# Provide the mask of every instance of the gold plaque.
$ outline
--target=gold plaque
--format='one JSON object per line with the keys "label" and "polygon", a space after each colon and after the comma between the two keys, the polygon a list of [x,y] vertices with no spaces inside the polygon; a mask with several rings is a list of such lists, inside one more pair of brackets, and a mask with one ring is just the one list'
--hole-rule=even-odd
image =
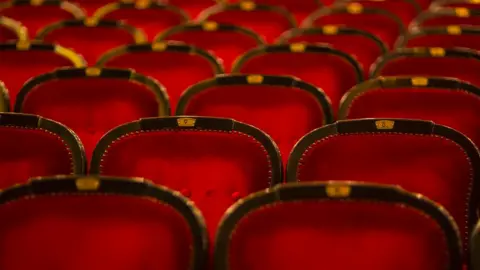
{"label": "gold plaque", "polygon": [[322,32],[326,35],[336,35],[338,32],[338,27],[333,25],[326,25],[322,27]]}
{"label": "gold plaque", "polygon": [[247,82],[250,84],[261,84],[263,81],[264,77],[261,75],[251,75],[247,76]]}
{"label": "gold plaque", "polygon": [[101,69],[96,67],[89,67],[85,69],[85,74],[89,77],[98,77],[101,73]]}
{"label": "gold plaque", "polygon": [[151,4],[151,0],[137,0],[135,3],[135,8],[138,9],[144,9],[148,8]]}
{"label": "gold plaque", "polygon": [[30,3],[32,6],[39,6],[43,4],[44,0],[31,0]]}
{"label": "gold plaque", "polygon": [[293,52],[300,53],[305,51],[306,49],[306,45],[303,43],[293,43],[291,44],[290,45],[290,51]]}
{"label": "gold plaque", "polygon": [[445,49],[443,48],[437,47],[433,47],[435,48],[430,48],[429,51],[430,55],[436,57],[441,57],[445,56]]}
{"label": "gold plaque", "polygon": [[246,11],[251,11],[256,9],[256,4],[252,1],[244,1],[240,2],[240,9]]}
{"label": "gold plaque", "polygon": [[334,183],[336,184],[331,184],[327,185],[326,189],[326,193],[328,197],[333,198],[344,198],[349,197],[351,192],[351,188],[348,184],[340,183]]}
{"label": "gold plaque", "polygon": [[379,130],[390,130],[394,128],[395,122],[391,120],[379,120],[375,122],[376,128]]}
{"label": "gold plaque", "polygon": [[428,78],[422,77],[413,77],[411,80],[411,84],[414,86],[427,86],[429,82]]}
{"label": "gold plaque", "polygon": [[196,122],[196,119],[192,118],[178,118],[177,121],[178,126],[181,127],[194,127]]}
{"label": "gold plaque", "polygon": [[448,28],[446,29],[448,34],[453,35],[460,35],[462,32],[462,30],[460,26],[456,25],[451,25],[446,27]]}
{"label": "gold plaque", "polygon": [[455,7],[455,13],[457,17],[468,17],[470,16],[470,12],[468,8],[461,7],[457,7],[456,9]]}
{"label": "gold plaque", "polygon": [[216,31],[218,28],[218,24],[216,22],[210,21],[205,21],[207,22],[202,23],[202,29],[206,31]]}
{"label": "gold plaque", "polygon": [[98,22],[98,20],[94,17],[90,17],[84,20],[84,25],[88,27],[93,27],[97,26]]}
{"label": "gold plaque", "polygon": [[347,12],[351,14],[361,14],[363,11],[363,6],[361,4],[357,3],[347,4]]}
{"label": "gold plaque", "polygon": [[163,51],[167,48],[167,44],[164,42],[156,42],[158,43],[153,43],[152,45],[152,49],[153,51],[157,51],[158,52]]}
{"label": "gold plaque", "polygon": [[86,177],[88,178],[80,178],[76,180],[76,186],[77,190],[82,191],[95,191],[99,189],[100,185],[100,180],[96,178],[92,178]]}

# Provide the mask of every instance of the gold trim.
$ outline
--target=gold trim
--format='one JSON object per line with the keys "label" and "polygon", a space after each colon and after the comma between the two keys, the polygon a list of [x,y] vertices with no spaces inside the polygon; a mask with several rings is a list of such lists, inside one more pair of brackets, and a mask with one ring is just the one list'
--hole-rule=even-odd
{"label": "gold trim", "polygon": [[74,65],[74,67],[79,68],[81,68],[85,66],[85,60],[79,55],[73,51],[62,46],[58,45],[56,45],[54,49],[55,53],[56,53],[65,57],[72,61]]}
{"label": "gold trim", "polygon": [[446,53],[444,48],[436,47],[432,48],[430,48],[429,51],[430,55],[436,57],[444,57]]}
{"label": "gold trim", "polygon": [[101,181],[99,179],[91,177],[87,177],[83,178],[77,178],[75,182],[77,190],[82,191],[95,191],[99,189]]}
{"label": "gold trim", "polygon": [[427,86],[429,83],[429,79],[425,77],[415,77],[411,78],[411,84],[414,86]]}
{"label": "gold trim", "polygon": [[263,83],[264,77],[261,75],[250,75],[246,77],[248,83],[251,84],[259,84]]}
{"label": "gold trim", "polygon": [[343,183],[329,183],[326,187],[325,192],[326,190],[326,195],[331,198],[346,198],[350,196],[351,192],[351,187],[349,184]]}
{"label": "gold trim", "polygon": [[194,127],[196,122],[196,119],[194,118],[178,118],[177,121],[177,125],[180,127]]}
{"label": "gold trim", "polygon": [[456,16],[459,17],[465,18],[470,17],[470,10],[468,8],[462,7],[458,7],[454,9]]}
{"label": "gold trim", "polygon": [[22,51],[26,51],[30,49],[31,45],[31,43],[27,40],[19,40],[16,44],[16,49]]}
{"label": "gold trim", "polygon": [[390,130],[394,128],[395,122],[396,121],[388,120],[377,120],[379,121],[375,121],[375,125],[378,130]]}
{"label": "gold trim", "polygon": [[446,30],[448,34],[453,35],[458,35],[462,34],[462,28],[460,26],[456,25],[451,25],[447,26]]}
{"label": "gold trim", "polygon": [[336,35],[338,32],[338,26],[332,25],[326,25],[322,27],[322,32],[326,35]]}
{"label": "gold trim", "polygon": [[291,52],[300,53],[305,52],[306,48],[306,44],[302,43],[293,43],[289,45],[289,48]]}
{"label": "gold trim", "polygon": [[100,68],[96,67],[89,67],[85,69],[85,75],[89,77],[97,77],[101,75],[102,70]]}

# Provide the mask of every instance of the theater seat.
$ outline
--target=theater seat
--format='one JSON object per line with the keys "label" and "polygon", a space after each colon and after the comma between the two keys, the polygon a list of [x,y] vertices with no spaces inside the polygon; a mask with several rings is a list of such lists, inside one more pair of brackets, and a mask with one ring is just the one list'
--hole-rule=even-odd
{"label": "theater seat", "polygon": [[199,21],[214,21],[218,23],[222,23],[238,25],[254,31],[262,36],[267,42],[271,43],[281,34],[289,29],[298,27],[295,17],[287,10],[279,6],[262,4],[257,4],[251,1],[245,1],[243,2],[223,5],[219,4],[203,11],[198,18]]}
{"label": "theater seat", "polygon": [[61,20],[65,20],[76,19],[81,20],[85,18],[85,13],[80,7],[68,1],[56,0],[49,1],[27,0],[13,0],[4,3],[0,3],[0,14],[11,18],[22,23],[27,28],[31,38],[34,38],[39,30],[48,25]]}
{"label": "theater seat", "polygon": [[16,42],[0,43],[0,81],[3,81],[10,94],[10,98],[12,109],[14,104],[16,96],[25,82],[31,78],[59,67],[65,67],[67,66],[82,67],[86,64],[83,58],[72,51],[63,47],[56,45],[35,42],[31,43],[24,41]]}
{"label": "theater seat", "polygon": [[305,42],[310,43],[324,43],[332,45],[333,47],[349,54],[357,60],[362,67],[364,72],[364,76],[368,77],[369,68],[375,61],[378,57],[384,54],[389,50],[386,44],[374,35],[366,31],[355,28],[331,25],[327,25],[319,28],[299,28],[288,31],[281,35],[277,42],[278,44]]}
{"label": "theater seat", "polygon": [[310,131],[327,123],[334,122],[330,102],[323,91],[310,84],[292,77],[282,76],[240,75],[222,75],[215,78],[203,81],[189,88],[183,93],[176,111],[176,115],[196,115],[218,117],[228,117],[254,126],[269,134],[278,145],[285,163],[292,148],[301,137]]}
{"label": "theater seat", "polygon": [[422,194],[439,203],[449,212],[458,224],[466,250],[471,231],[476,221],[476,210],[478,206],[478,198],[480,175],[480,155],[478,150],[468,138],[454,129],[427,121],[383,118],[343,121],[317,129],[304,137],[299,141],[290,156],[287,169],[287,182],[302,182],[340,180],[349,179],[355,181],[398,185],[410,191]]}
{"label": "theater seat", "polygon": [[377,36],[391,48],[398,36],[402,35],[405,31],[405,27],[399,17],[392,13],[382,8],[364,6],[360,3],[336,4],[332,6],[323,8],[316,11],[306,18],[302,24],[303,28],[328,25],[341,25],[351,27],[353,27],[367,31]]}
{"label": "theater seat", "polygon": [[[318,0],[304,0],[300,1],[294,0],[257,0],[253,1],[257,4],[268,5],[273,5],[285,8],[289,11],[294,14],[298,22],[300,22],[312,12],[318,9],[324,5],[329,5],[335,1],[333,0],[326,0],[322,1]],[[231,0],[230,2],[234,3],[249,2],[249,0]]]}
{"label": "theater seat", "polygon": [[101,55],[109,50],[122,45],[137,44],[146,42],[146,37],[143,31],[121,21],[112,21],[104,20],[89,19],[85,20],[77,20],[63,21],[47,26],[38,33],[37,39],[42,41],[61,44],[67,47],[72,48],[84,56],[87,62],[91,65],[97,61]]}
{"label": "theater seat", "polygon": [[168,97],[164,88],[157,81],[131,70],[122,69],[76,68],[57,69],[57,70],[34,77],[24,86],[18,95],[15,106],[15,111],[39,115],[59,122],[71,128],[78,135],[85,147],[87,158],[89,160],[94,149],[100,138],[110,130],[122,124],[146,117],[166,116],[170,114]]}
{"label": "theater seat", "polygon": [[130,3],[135,1],[137,0],[71,0],[69,1],[73,2],[79,6],[81,6],[83,10],[87,13],[87,15],[91,16],[100,8],[111,3],[115,2]]}
{"label": "theater seat", "polygon": [[288,75],[295,76],[322,89],[331,100],[333,111],[337,111],[339,102],[342,95],[352,87],[363,80],[363,72],[358,62],[351,56],[344,52],[325,45],[298,43],[291,43],[293,44],[262,46],[250,51],[240,57],[236,62],[233,68],[233,73],[276,75]]}
{"label": "theater seat", "polygon": [[223,72],[223,68],[219,61],[214,56],[203,50],[193,46],[182,43],[174,42],[122,46],[112,50],[103,55],[97,63],[97,66],[117,67],[122,68],[132,68],[141,73],[154,78],[166,87],[173,111],[182,92],[190,86],[198,82],[212,77]]}
{"label": "theater seat", "polygon": [[103,20],[120,20],[132,25],[143,30],[147,34],[148,40],[152,40],[155,35],[160,32],[176,25],[186,23],[189,19],[188,15],[182,10],[175,6],[151,1],[139,1],[135,3],[115,2],[108,4],[96,11],[93,17]]}
{"label": "theater seat", "polygon": [[454,8],[458,7],[462,7],[470,9],[478,9],[480,6],[479,7],[480,2],[476,0],[436,0],[431,3],[430,8],[431,9],[433,10],[438,8],[447,7]]}
{"label": "theater seat", "polygon": [[93,270],[108,269],[148,269],[199,270],[204,269],[208,242],[203,218],[193,203],[177,193],[164,187],[156,186],[144,179],[130,179],[106,177],[62,177],[34,178],[27,184],[5,190],[0,196],[0,218],[10,221],[0,223],[0,268],[6,270],[35,269],[40,270],[63,269],[89,269]]}
{"label": "theater seat", "polygon": [[19,22],[4,16],[0,15],[0,43],[16,40],[27,40],[28,38],[28,30]]}
{"label": "theater seat", "polygon": [[428,10],[421,13],[411,24],[410,28],[419,27],[444,26],[451,25],[473,26],[472,25],[480,26],[480,9],[470,9],[463,7],[459,7],[457,8],[441,8]]}
{"label": "theater seat", "polygon": [[[208,8],[218,3],[225,3],[228,1],[224,0],[197,0],[193,1],[183,0],[169,0],[165,2],[167,2],[172,5],[176,6],[184,10],[190,17],[191,18],[196,18],[199,13]],[[132,1],[134,0],[129,0]]]}
{"label": "theater seat", "polygon": [[256,33],[249,29],[234,25],[228,24],[221,24],[210,21],[205,21],[201,23],[191,23],[177,26],[169,29],[160,34],[155,38],[155,42],[163,42],[168,40],[184,42],[188,44],[196,46],[205,50],[210,51],[223,60],[224,65],[227,72],[230,70],[231,65],[236,58],[247,51],[265,43],[264,39]]}
{"label": "theater seat", "polygon": [[419,194],[411,193],[394,186],[366,184],[351,182],[332,182],[323,183],[309,183],[280,185],[268,190],[252,195],[233,206],[224,217],[215,240],[215,270],[256,270],[271,269],[288,270],[292,269],[383,270],[409,269],[414,270],[439,270],[443,269],[458,270],[462,269],[460,236],[456,225],[447,211],[437,203]]}
{"label": "theater seat", "polygon": [[[71,130],[59,123],[38,116],[25,114],[0,113],[0,138],[2,153],[0,160],[0,189],[4,189],[13,185],[24,183],[31,177],[56,175],[82,174],[85,173],[85,156],[82,144]],[[4,251],[4,247],[0,249]]]}
{"label": "theater seat", "polygon": [[186,117],[169,117],[144,119],[121,126],[109,132],[98,144],[92,159],[90,173],[95,174],[149,178],[157,184],[179,191],[194,201],[205,217],[208,230],[212,239],[221,216],[231,204],[253,192],[267,188],[282,181],[282,167],[281,160],[277,147],[265,133],[251,126],[230,119],[220,118]]}
{"label": "theater seat", "polygon": [[431,27],[413,28],[405,35],[399,38],[397,42],[397,47],[401,48],[404,47],[431,47],[454,48],[458,47],[461,48],[469,48],[475,50],[480,50],[480,26],[466,26],[451,25],[443,27]]}
{"label": "theater seat", "polygon": [[480,53],[474,50],[457,48],[453,49],[447,49],[435,47],[429,48],[408,48],[398,49],[387,54],[377,60],[376,64],[371,67],[371,77],[384,76],[412,76],[435,77],[440,77],[455,78],[475,85],[480,87],[480,79],[478,75],[478,70],[480,70]]}

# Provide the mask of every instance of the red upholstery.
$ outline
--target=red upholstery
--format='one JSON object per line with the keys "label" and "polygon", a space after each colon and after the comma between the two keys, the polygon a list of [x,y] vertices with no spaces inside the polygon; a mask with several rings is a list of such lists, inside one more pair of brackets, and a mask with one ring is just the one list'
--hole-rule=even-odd
{"label": "red upholstery", "polygon": [[283,270],[298,269],[311,270],[315,269],[358,270],[395,270],[400,269],[423,270],[438,270],[447,268],[448,260],[448,251],[444,233],[439,228],[437,223],[417,210],[379,202],[323,201],[310,200],[301,202],[279,202],[251,212],[238,223],[228,245],[228,262],[231,270],[250,270],[273,269]]}
{"label": "red upholstery", "polygon": [[193,1],[183,0],[167,0],[164,2],[181,8],[187,12],[190,16],[191,18],[195,18],[200,12],[222,1],[210,0],[197,0]]}
{"label": "red upholstery", "polygon": [[461,25],[470,26],[474,25],[476,26],[480,26],[480,15],[473,15],[466,17],[462,17],[456,16],[453,11],[449,14],[442,14],[441,12],[437,15],[433,12],[426,18],[419,23],[421,27],[432,26],[436,26],[457,25]]}
{"label": "red upholstery", "polygon": [[87,12],[88,15],[93,15],[95,11],[99,8],[103,7],[105,5],[109,4],[113,2],[118,2],[115,0],[71,0],[69,1],[73,2],[78,5]]}
{"label": "red upholstery", "polygon": [[[17,40],[20,38],[19,37],[15,30],[18,26],[19,31],[22,26],[20,23],[3,16],[0,15],[0,42],[4,42],[12,40]],[[15,25],[13,26],[14,27],[7,25],[11,23]]]}
{"label": "red upholstery", "polygon": [[290,75],[295,76],[320,88],[325,92],[332,102],[333,112],[337,111],[340,99],[344,93],[358,82],[356,70],[352,64],[348,62],[344,58],[332,53],[297,53],[283,52],[281,53],[268,53],[262,54],[248,60],[240,67],[236,70],[242,73],[258,74],[281,75]]}
{"label": "red upholstery", "polygon": [[465,32],[460,35],[452,35],[445,33],[427,33],[414,36],[408,39],[407,43],[402,45],[405,47],[434,47],[453,48],[455,47],[468,48],[476,50],[480,50],[480,31],[477,33],[465,33]]}
{"label": "red upholstery", "polygon": [[[315,142],[307,151],[302,154],[302,161],[298,168],[296,178],[300,181],[322,181],[351,179],[349,180],[398,185],[409,191],[422,194],[444,206],[457,222],[459,226],[463,236],[467,237],[469,230],[467,223],[468,212],[466,208],[472,182],[472,164],[462,147],[451,140],[440,136],[400,133],[367,133],[333,135]],[[389,251],[385,254],[395,254]],[[376,222],[368,222],[372,224]]]}
{"label": "red upholstery", "polygon": [[34,199],[21,199],[0,206],[0,218],[10,221],[0,223],[0,268],[7,270],[19,270],[36,269],[41,270],[62,269],[66,270],[89,269],[93,270],[116,269],[122,270],[141,269],[155,269],[184,270],[191,269],[189,264],[193,255],[191,231],[184,218],[171,206],[156,201],[133,196],[109,195],[81,195],[34,196]]}
{"label": "red upholstery", "polygon": [[50,80],[37,85],[28,93],[23,102],[22,112],[40,115],[62,123],[72,129],[80,138],[85,148],[88,161],[96,144],[103,135],[111,129],[124,123],[147,117],[155,117],[159,115],[159,104],[154,93],[144,85],[126,79],[116,78],[109,78],[69,78],[57,80]]}
{"label": "red upholstery", "polygon": [[225,132],[206,129],[192,131],[184,130],[172,130],[167,129],[129,134],[114,142],[102,156],[101,167],[101,174],[105,175],[126,176],[136,176],[148,178],[158,184],[180,191],[195,202],[205,217],[210,236],[214,236],[218,222],[227,208],[237,200],[253,192],[269,187],[272,169],[269,157],[263,145],[252,137],[240,132]]}
{"label": "red upholstery", "polygon": [[480,7],[478,2],[470,0],[455,0],[439,1],[437,0],[432,3],[431,7],[432,9],[442,7],[452,7],[450,8],[462,7],[470,9],[477,9]]}
{"label": "red upholstery", "polygon": [[398,16],[402,21],[404,26],[407,27],[413,19],[415,19],[419,13],[415,2],[416,0],[409,1],[403,0],[389,0],[385,1],[367,0],[357,0],[353,2],[361,3],[365,7],[377,8],[386,10]]}
{"label": "red upholstery", "polygon": [[[333,0],[326,0],[322,1],[314,0],[305,0],[301,1],[295,0],[256,0],[255,3],[260,4],[274,5],[281,6],[287,9],[294,14],[298,22],[300,22],[311,13],[316,10],[320,8],[322,4],[329,5],[335,1]],[[242,0],[233,0],[230,2],[239,2]]]}

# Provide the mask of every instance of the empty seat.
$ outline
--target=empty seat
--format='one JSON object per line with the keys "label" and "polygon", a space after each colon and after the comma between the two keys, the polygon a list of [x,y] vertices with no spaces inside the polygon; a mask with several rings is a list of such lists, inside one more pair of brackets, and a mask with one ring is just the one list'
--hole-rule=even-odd
{"label": "empty seat", "polygon": [[75,134],[69,129],[59,123],[35,115],[4,113],[0,113],[0,137],[2,152],[0,160],[0,189],[4,189],[13,185],[24,183],[31,177],[58,175],[81,174],[85,173],[85,156],[83,147]]}
{"label": "empty seat", "polygon": [[365,77],[368,77],[369,68],[375,61],[378,57],[384,54],[389,50],[386,44],[374,35],[366,31],[355,28],[341,26],[329,25],[318,28],[299,28],[288,31],[281,35],[277,42],[281,44],[288,43],[306,42],[309,43],[323,43],[330,44],[335,48],[345,52],[356,58],[363,69]]}
{"label": "empty seat", "polygon": [[420,14],[411,24],[410,28],[418,27],[422,27],[456,25],[463,25],[468,26],[475,25],[480,26],[480,9],[471,9],[460,7],[458,8],[442,8],[425,11]]}
{"label": "empty seat", "polygon": [[187,22],[189,19],[188,15],[182,10],[175,6],[148,1],[139,1],[135,3],[113,2],[103,7],[96,11],[93,17],[104,20],[121,20],[143,30],[151,41],[157,33],[158,33],[171,27]]}
{"label": "empty seat", "polygon": [[143,43],[146,42],[146,37],[143,31],[121,21],[112,21],[104,20],[89,19],[85,20],[77,20],[63,21],[47,26],[38,33],[37,39],[42,41],[61,44],[66,47],[72,48],[85,57],[85,60],[91,65],[96,62],[101,55],[109,50],[122,45]]}
{"label": "empty seat", "polygon": [[251,30],[239,26],[228,24],[221,24],[210,21],[206,21],[201,23],[192,23],[178,26],[171,28],[160,34],[155,38],[155,42],[159,42],[167,40],[180,41],[210,51],[223,60],[226,71],[229,71],[231,65],[236,58],[245,52],[265,43],[264,39],[256,33]]}
{"label": "empty seat", "polygon": [[95,174],[149,178],[156,183],[178,191],[193,200],[205,216],[210,235],[213,237],[219,220],[228,207],[239,199],[253,192],[267,188],[282,181],[282,166],[277,147],[265,133],[251,126],[230,119],[193,117],[169,117],[144,119],[121,126],[111,131],[101,139],[93,155],[90,173]]}
{"label": "empty seat", "polygon": [[[285,8],[295,15],[298,22],[302,21],[306,17],[312,12],[316,10],[324,5],[329,5],[335,1],[333,0],[326,0],[322,1],[318,0],[305,0],[301,1],[293,0],[255,0],[254,2],[257,4],[276,5]],[[231,2],[248,2],[251,0],[231,0]]]}
{"label": "empty seat", "polygon": [[349,3],[347,4],[337,4],[333,6],[320,9],[313,13],[302,23],[303,27],[308,27],[330,25],[342,25],[361,29],[369,32],[375,35],[385,42],[390,47],[392,47],[398,36],[402,35],[405,31],[405,27],[399,17],[392,13],[382,8],[364,6],[359,3]]}
{"label": "empty seat", "polygon": [[123,46],[115,49],[103,55],[96,65],[101,66],[125,68],[132,68],[138,72],[154,78],[166,87],[172,109],[175,109],[178,99],[184,90],[190,86],[198,82],[212,77],[223,72],[223,68],[219,62],[214,56],[203,50],[186,44],[180,43],[170,42],[162,43]]}
{"label": "empty seat", "polygon": [[333,111],[337,111],[339,102],[342,95],[352,87],[363,80],[363,72],[359,64],[353,57],[342,51],[337,50],[329,46],[299,43],[293,43],[286,45],[273,45],[260,47],[250,51],[240,57],[233,68],[233,73],[277,75],[288,75],[295,76],[323,90],[331,100]]}
{"label": "empty seat", "polygon": [[327,123],[333,122],[333,118],[329,100],[323,91],[308,83],[291,77],[281,76],[239,75],[225,75],[201,82],[189,88],[183,93],[176,110],[176,115],[195,115],[232,118],[242,122],[250,124],[264,131],[271,136],[278,146],[285,162],[295,143],[304,135],[310,131]]}
{"label": "empty seat", "polygon": [[277,269],[288,270],[292,269],[381,270],[409,269],[414,270],[462,270],[460,238],[457,227],[448,212],[435,202],[419,194],[410,193],[397,187],[355,183],[351,182],[331,182],[327,183],[294,184],[280,185],[266,191],[257,193],[238,203],[225,215],[215,241],[215,270],[244,270]]}
{"label": "empty seat", "polygon": [[13,40],[27,40],[28,38],[28,30],[19,22],[4,16],[0,16],[0,42],[5,42]]}
{"label": "empty seat", "polygon": [[463,48],[468,48],[476,50],[480,50],[480,26],[466,26],[451,25],[443,27],[429,27],[413,28],[405,35],[399,38],[397,42],[397,47],[431,47],[454,48],[458,47]]}
{"label": "empty seat", "polygon": [[30,43],[22,41],[18,42],[0,43],[0,81],[4,81],[6,88],[9,90],[12,109],[17,95],[24,83],[32,77],[48,72],[56,68],[68,66],[82,67],[86,64],[83,58],[72,51],[58,45],[38,43]]}
{"label": "empty seat", "polygon": [[0,14],[11,18],[22,23],[27,28],[31,38],[34,38],[39,30],[48,25],[61,20],[78,19],[80,20],[85,18],[85,14],[80,7],[68,1],[56,0],[36,1],[38,0],[13,0],[9,2],[0,3]]}
{"label": "empty seat", "polygon": [[154,185],[143,179],[129,179],[105,177],[100,178],[86,177],[53,177],[32,179],[28,184],[5,190],[0,196],[0,218],[10,221],[0,224],[0,268],[7,270],[34,269],[40,270],[59,269],[148,269],[199,270],[203,269],[207,254],[208,241],[203,218],[193,203],[177,193],[166,188]]}
{"label": "empty seat", "polygon": [[281,34],[289,29],[298,27],[295,17],[287,10],[279,6],[260,4],[250,1],[245,1],[239,3],[223,5],[219,4],[206,10],[200,14],[198,20],[203,21],[209,20],[221,23],[235,24],[252,30],[260,34],[268,42],[272,42]]}
{"label": "empty seat", "polygon": [[436,0],[431,3],[430,8],[431,10],[438,8],[445,7],[449,7],[453,8],[458,7],[462,7],[470,9],[478,9],[479,7],[480,1],[476,0]]}
{"label": "empty seat", "polygon": [[318,129],[303,137],[297,144],[290,156],[287,169],[287,181],[312,182],[310,181],[349,180],[398,185],[410,191],[422,194],[444,206],[457,222],[465,245],[467,246],[470,232],[474,225],[478,203],[480,172],[480,154],[470,139],[453,129],[427,121],[394,119],[361,119],[359,120],[341,121]]}
{"label": "empty seat", "polygon": [[371,68],[371,77],[384,76],[413,76],[436,77],[443,77],[454,78],[480,86],[480,79],[478,75],[478,70],[480,70],[480,53],[473,50],[456,48],[454,49],[446,49],[435,47],[430,48],[410,48],[398,49],[389,53],[378,59],[377,63]]}
{"label": "empty seat", "polygon": [[467,136],[478,146],[480,146],[480,122],[477,117],[480,113],[480,88],[458,80],[444,78],[406,77],[380,77],[360,84],[354,87],[344,96],[339,113],[339,119],[380,118],[404,118],[430,120],[455,129]]}
{"label": "empty seat", "polygon": [[[196,18],[199,13],[208,8],[218,3],[225,3],[228,1],[224,0],[197,0],[193,1],[185,0],[165,0],[164,2],[178,7],[186,11],[191,18]],[[129,0],[132,1],[134,0]]]}
{"label": "empty seat", "polygon": [[142,118],[148,117],[165,116],[170,114],[168,99],[165,89],[154,80],[131,70],[122,69],[74,68],[60,69],[33,78],[23,87],[17,97],[15,111],[39,115],[59,122],[71,128],[79,137],[85,147],[87,159],[90,159],[93,149],[103,135],[116,126]]}

